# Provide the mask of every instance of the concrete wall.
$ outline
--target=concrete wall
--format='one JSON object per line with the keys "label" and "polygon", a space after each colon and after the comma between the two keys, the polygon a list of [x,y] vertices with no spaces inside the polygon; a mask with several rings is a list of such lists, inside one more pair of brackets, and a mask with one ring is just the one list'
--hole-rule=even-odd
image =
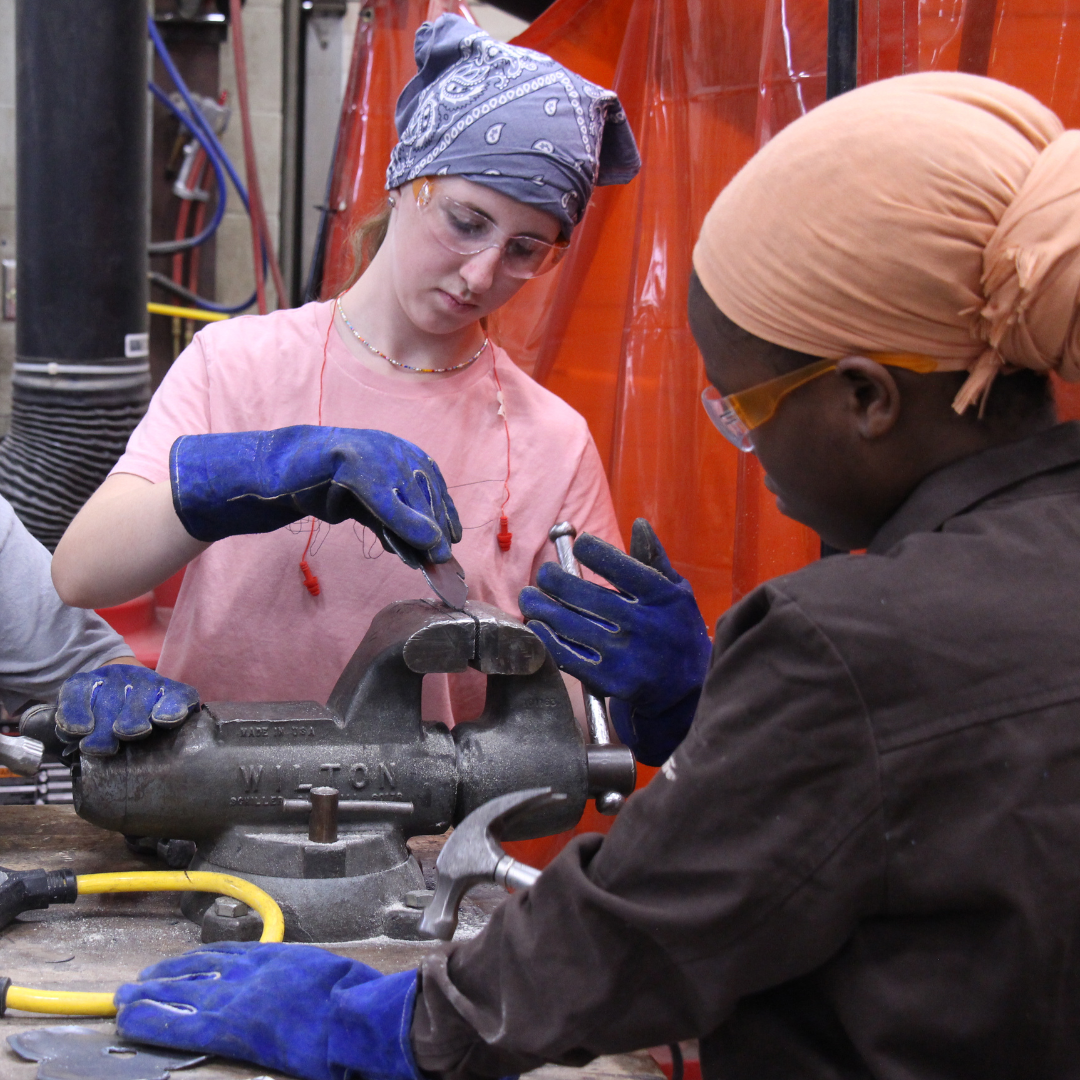
{"label": "concrete wall", "polygon": [[527,22],[513,15],[504,12],[482,0],[469,0],[473,15],[479,25],[493,37],[499,40],[508,41],[519,34],[528,26]]}
{"label": "concrete wall", "polygon": [[[269,227],[276,250],[279,246],[282,143],[282,87],[283,73],[282,50],[282,0],[247,0],[243,10],[243,25],[248,76],[248,89],[259,179]],[[238,199],[231,194],[228,209],[217,235],[217,299],[224,303],[238,303],[249,295],[254,287],[251,233],[248,217]],[[234,113],[222,141],[238,172],[247,184],[231,41],[222,47],[220,56],[222,84]],[[267,299],[271,310],[275,307],[276,295],[268,279]]]}

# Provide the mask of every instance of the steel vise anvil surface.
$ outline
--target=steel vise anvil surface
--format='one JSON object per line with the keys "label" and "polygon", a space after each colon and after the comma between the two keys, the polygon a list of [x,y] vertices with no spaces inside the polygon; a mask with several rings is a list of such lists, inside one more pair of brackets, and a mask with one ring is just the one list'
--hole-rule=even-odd
{"label": "steel vise anvil surface", "polygon": [[[520,821],[508,839],[544,836],[574,826],[590,794],[609,788],[621,768],[610,747],[586,747],[560,675],[538,638],[511,616],[489,605],[470,602],[462,613],[427,600],[395,602],[378,614],[324,706],[314,702],[211,702],[183,726],[127,745],[113,758],[82,757],[75,772],[74,797],[77,813],[92,823],[127,834],[194,840],[199,851],[191,868],[220,870],[249,878],[276,898],[284,911],[289,940],[336,941],[379,935],[414,937],[420,913],[400,904],[407,891],[424,888],[423,877],[404,844],[408,836],[440,833],[494,796],[545,785],[568,796]],[[448,728],[421,720],[421,693],[424,674],[464,671],[469,665],[488,675],[485,711],[478,720]],[[309,838],[313,788],[337,790],[337,839],[321,842]],[[633,758],[624,750],[624,786],[633,787]]]}

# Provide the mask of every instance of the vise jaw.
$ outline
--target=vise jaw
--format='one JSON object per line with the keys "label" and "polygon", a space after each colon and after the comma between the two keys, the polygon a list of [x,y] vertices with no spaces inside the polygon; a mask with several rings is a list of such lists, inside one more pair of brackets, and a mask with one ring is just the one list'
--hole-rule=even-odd
{"label": "vise jaw", "polygon": [[[460,613],[428,599],[393,603],[377,615],[324,706],[314,702],[211,702],[179,729],[157,730],[145,741],[125,744],[113,758],[82,757],[73,774],[75,809],[86,821],[127,834],[192,840],[198,847],[192,869],[217,870],[245,877],[269,892],[283,908],[288,940],[341,941],[378,935],[416,938],[420,912],[400,903],[407,892],[424,888],[423,876],[404,843],[409,836],[441,833],[495,796],[545,785],[567,796],[517,820],[505,839],[531,838],[566,830],[578,822],[588,796],[611,787],[613,774],[623,775],[622,787],[633,789],[633,760],[628,750],[621,772],[608,747],[595,747],[593,767],[561,677],[539,639],[517,620],[490,605],[472,602]],[[423,675],[464,671],[469,665],[488,675],[485,711],[478,720],[447,727],[420,719]]]}

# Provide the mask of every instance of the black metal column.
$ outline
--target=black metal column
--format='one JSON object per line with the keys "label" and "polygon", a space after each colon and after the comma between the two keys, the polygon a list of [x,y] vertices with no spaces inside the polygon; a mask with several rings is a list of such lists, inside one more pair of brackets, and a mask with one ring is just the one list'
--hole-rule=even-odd
{"label": "black metal column", "polygon": [[828,15],[826,96],[830,99],[856,87],[857,76],[858,14],[858,0],[829,0]]}
{"label": "black metal column", "polygon": [[115,463],[149,396],[147,325],[147,45],[145,0],[113,0],[92,4],[81,0],[16,0],[18,305],[11,433],[0,445],[0,492],[10,500],[27,527],[47,546],[54,547],[69,521]]}
{"label": "black metal column", "polygon": [[[858,13],[858,0],[829,0],[828,17],[826,94],[828,100],[855,88],[857,79]],[[842,554],[840,550],[821,542],[821,557]]]}

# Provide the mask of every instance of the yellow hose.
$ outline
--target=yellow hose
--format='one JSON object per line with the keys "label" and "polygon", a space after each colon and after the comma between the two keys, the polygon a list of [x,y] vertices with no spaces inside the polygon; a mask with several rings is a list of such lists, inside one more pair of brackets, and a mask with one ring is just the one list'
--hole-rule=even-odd
{"label": "yellow hose", "polygon": [[[79,895],[131,892],[168,891],[198,891],[230,896],[245,902],[261,916],[263,923],[261,942],[281,942],[284,932],[283,917],[279,906],[267,893],[246,880],[229,875],[197,871],[142,872],[82,875],[76,878]],[[51,1014],[108,1017],[116,1014],[112,993],[57,991],[28,988],[11,985],[7,991],[6,1006],[20,1011]]]}
{"label": "yellow hose", "polygon": [[228,314],[201,309],[154,302],[149,302],[146,307],[149,313],[207,322],[226,320],[230,318]]}

